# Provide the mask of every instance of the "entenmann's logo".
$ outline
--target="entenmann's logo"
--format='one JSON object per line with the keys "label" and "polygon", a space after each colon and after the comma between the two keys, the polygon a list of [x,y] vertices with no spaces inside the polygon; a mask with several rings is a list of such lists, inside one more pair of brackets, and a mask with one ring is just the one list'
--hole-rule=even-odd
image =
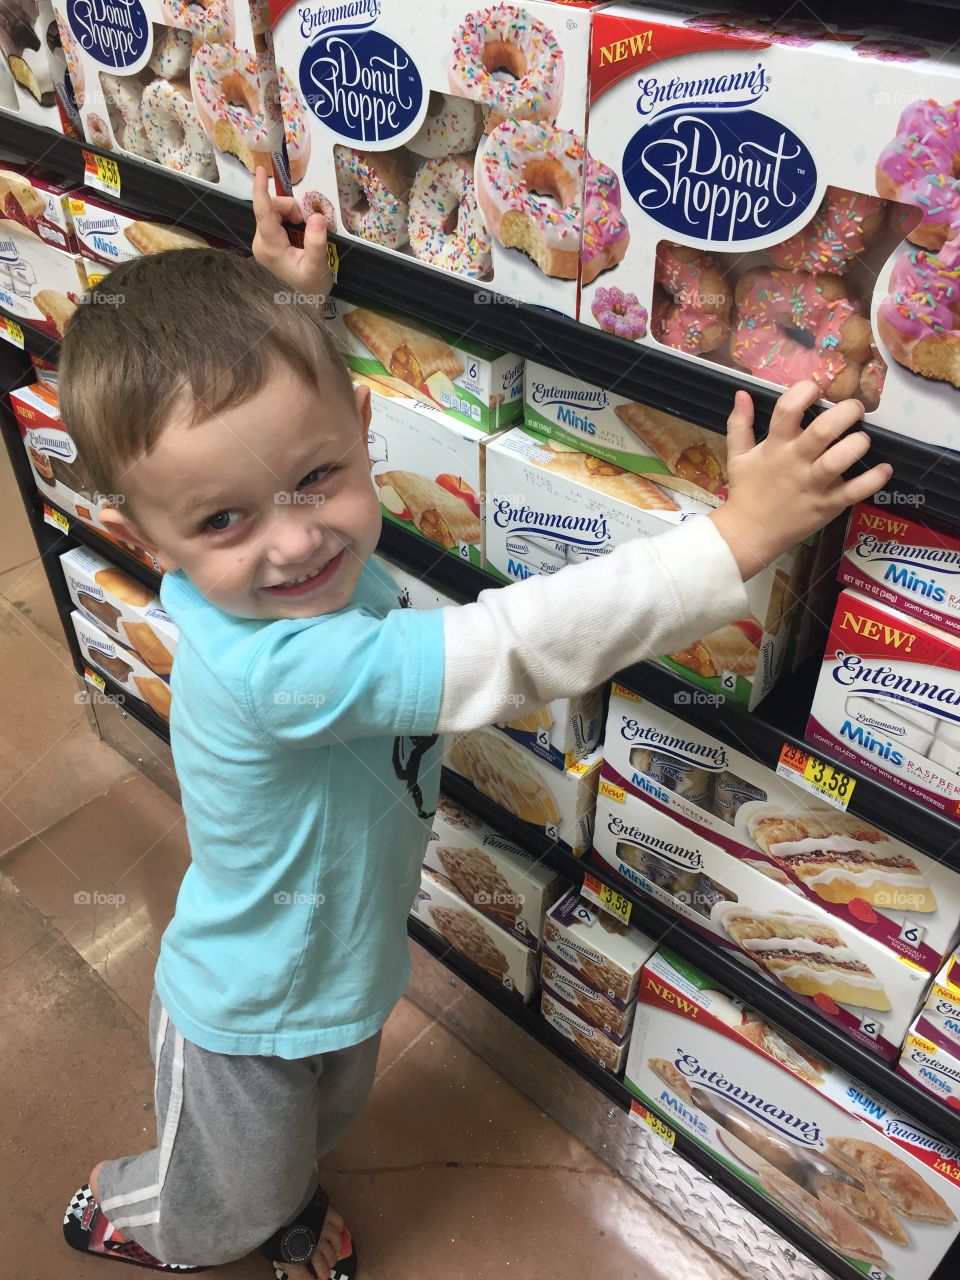
{"label": "entenmann's logo", "polygon": [[626,824],[615,815],[611,815],[607,825],[609,832],[616,837],[621,838],[645,852],[649,852],[682,869],[690,869],[699,870],[702,866],[702,857],[698,851],[651,835],[642,828]]}
{"label": "entenmann's logo", "polygon": [[603,409],[609,405],[609,398],[605,390],[586,387],[565,387],[537,382],[533,382],[530,389],[530,399],[535,404],[563,405],[575,408]]}
{"label": "entenmann's logo", "polygon": [[724,747],[699,742],[661,731],[651,726],[642,724],[634,719],[623,717],[620,736],[629,743],[648,745],[681,761],[711,771],[722,771],[728,767],[728,759]]}
{"label": "entenmann's logo", "polygon": [[610,541],[610,534],[605,516],[577,516],[539,510],[524,503],[515,506],[508,497],[493,501],[493,521],[498,528],[508,530],[513,534],[538,535],[546,532],[555,541],[586,549],[603,547]]}
{"label": "entenmann's logo", "polygon": [[679,1054],[674,1060],[676,1068],[697,1086],[707,1089],[721,1097],[732,1101],[750,1115],[779,1134],[809,1147],[822,1148],[823,1144],[820,1128],[815,1120],[801,1117],[756,1093],[750,1088],[731,1081],[720,1072],[702,1064],[694,1054]]}

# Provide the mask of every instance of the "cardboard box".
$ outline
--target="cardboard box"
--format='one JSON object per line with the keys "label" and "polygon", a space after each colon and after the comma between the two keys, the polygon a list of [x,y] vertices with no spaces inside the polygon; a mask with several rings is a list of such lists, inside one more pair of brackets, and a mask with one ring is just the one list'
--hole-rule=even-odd
{"label": "cardboard box", "polygon": [[51,337],[61,337],[66,324],[87,288],[87,278],[80,258],[53,247],[28,228],[4,217],[0,222],[0,306],[18,319],[25,321]]}
{"label": "cardboard box", "polygon": [[960,1209],[960,1153],[895,1111],[884,1101],[722,991],[695,969],[662,948],[644,967],[624,1081],[634,1094],[745,1182],[804,1225],[842,1257],[878,1280],[927,1280],[957,1234]]}
{"label": "cardboard box", "polygon": [[102,276],[104,266],[109,268],[145,255],[172,249],[217,247],[239,251],[237,246],[184,228],[166,219],[142,219],[84,191],[74,195],[70,200],[70,210],[79,250],[86,260],[96,264],[95,273]]}
{"label": "cardboard box", "polygon": [[537,988],[536,954],[518,938],[500,927],[461,897],[450,882],[424,867],[422,872],[421,883],[412,911],[430,928],[474,966],[526,1002],[533,996]]}
{"label": "cardboard box", "polygon": [[168,683],[159,677],[131,650],[110,638],[100,626],[78,610],[71,612],[71,619],[84,658],[97,670],[109,676],[128,693],[148,706],[166,722],[170,717],[171,695]]}
{"label": "cardboard box", "polygon": [[113,564],[85,547],[77,547],[61,555],[60,559],[66,583],[71,597],[78,608],[104,631],[130,649],[157,675],[169,680],[179,637],[179,630],[162,607],[159,597]]}
{"label": "cardboard box", "polygon": [[55,13],[86,141],[123,159],[125,154],[166,169],[230,195],[251,198],[254,167],[262,165],[284,184],[283,130],[279,107],[280,91],[273,58],[265,5],[238,0],[226,6],[169,6],[162,0],[139,0],[136,7],[63,4]]}
{"label": "cardboard box", "polygon": [[434,588],[430,583],[405,569],[385,555],[378,553],[376,557],[398,585],[402,606],[420,609],[431,609],[457,605],[457,601]]}
{"label": "cardboard box", "polygon": [[[402,253],[432,267],[489,283],[490,291],[476,293],[477,305],[489,303],[492,292],[577,316],[579,249],[583,225],[589,37],[593,0],[557,4],[535,0],[516,6],[448,6],[429,15],[403,0],[356,6],[349,17],[335,5],[313,11],[308,22],[291,0],[270,0],[294,195],[309,208],[324,203],[340,234],[365,240],[386,252]],[[542,238],[541,267],[520,248],[504,247],[529,242]],[[484,49],[494,49],[505,65],[489,71],[483,66]],[[375,48],[381,61],[379,75],[367,64]],[[519,160],[514,150],[518,138],[527,147]],[[451,214],[458,215],[454,231],[447,230]],[[374,192],[374,211],[362,193]]]}
{"label": "cardboard box", "polygon": [[919,1018],[906,1037],[897,1067],[897,1073],[907,1077],[938,1099],[953,1111],[960,1109],[960,1059],[954,1051],[926,1038],[918,1029]]}
{"label": "cardboard box", "polygon": [[920,802],[955,818],[960,812],[960,639],[846,588],[839,597],[806,731],[806,740],[825,749],[832,758],[845,761]]}
{"label": "cardboard box", "polygon": [[602,993],[596,990],[552,955],[549,949],[545,949],[541,957],[540,975],[542,988],[554,999],[589,1024],[600,1029],[618,1047],[625,1042],[632,1026],[636,1001],[631,1001],[626,1010],[621,1009]]}
{"label": "cardboard box", "polygon": [[470,732],[451,735],[446,739],[443,765],[466,780],[480,792],[507,812],[542,831],[564,849],[578,856],[590,847],[597,786],[602,756],[599,750],[561,770],[518,744],[497,728],[484,727]]}
{"label": "cardboard box", "polygon": [[955,954],[950,956],[938,974],[912,1029],[918,1035],[933,1042],[955,1056],[960,1057],[960,962]]}
{"label": "cardboard box", "polygon": [[955,945],[960,929],[960,876],[945,865],[883,832],[871,822],[828,805],[733,747],[614,683],[612,688],[605,734],[605,777],[616,786],[640,797],[708,840],[914,964],[934,973]]}
{"label": "cardboard box", "polygon": [[592,861],[608,874],[657,901],[699,933],[781,988],[789,997],[809,1007],[879,1056],[892,1061],[931,984],[932,974],[904,961],[901,957],[764,874],[761,865],[741,860],[671,818],[661,809],[629,793],[602,776],[598,798]]}
{"label": "cardboard box", "polygon": [[70,196],[76,186],[72,181],[40,169],[4,162],[0,172],[0,216],[18,223],[53,247],[68,253],[77,253],[77,245],[73,230],[70,208]]}
{"label": "cardboard box", "polygon": [[58,369],[57,364],[34,354],[30,352],[30,360],[37,383],[49,385],[55,389],[58,385]]}
{"label": "cardboard box", "polygon": [[433,820],[433,828],[423,860],[424,867],[450,882],[465,901],[534,951],[539,947],[546,910],[555,900],[564,882],[562,877],[539,862],[536,856],[509,840],[441,793]]}
{"label": "cardboard box", "polygon": [[0,62],[0,112],[14,115],[26,122],[62,132],[63,126],[57,93],[57,82],[61,74],[55,49],[57,42],[50,38],[51,25],[55,26],[51,0],[37,0],[32,4],[9,8],[4,21],[4,40]]}
{"label": "cardboard box", "polygon": [[921,523],[900,512],[861,502],[852,510],[838,572],[840,581],[869,597],[960,637],[960,537],[947,529]]}
{"label": "cardboard box", "polygon": [[656,946],[655,942],[640,931],[617,920],[607,912],[593,906],[581,897],[578,888],[573,888],[563,895],[548,912],[544,927],[544,952],[595,991],[605,997],[626,1018],[636,994],[641,968]]}
{"label": "cardboard box", "polygon": [[543,989],[541,993],[541,1012],[546,1021],[601,1067],[615,1075],[622,1070],[627,1054],[627,1044],[617,1043],[596,1026],[578,1015],[573,1007],[556,998],[552,992]]}
{"label": "cardboard box", "polygon": [[[909,362],[927,365],[936,319],[932,294],[949,310],[955,281],[932,261],[913,257],[923,244],[934,254],[958,232],[940,208],[935,194],[953,175],[935,148],[909,153],[911,135],[947,134],[956,127],[956,101],[960,96],[960,56],[945,26],[942,42],[904,40],[902,33],[834,32],[821,25],[800,39],[752,16],[706,13],[693,4],[618,4],[598,11],[593,22],[588,152],[611,165],[628,243],[620,259],[581,288],[580,318],[687,360],[706,360],[736,383],[788,385],[814,375],[828,400],[857,393],[868,407],[867,420],[929,443],[958,447],[955,387],[910,372]],[[921,305],[899,309],[903,294],[916,296]],[[812,269],[826,285],[792,273]]]}
{"label": "cardboard box", "polygon": [[408,318],[389,309],[339,294],[326,300],[325,313],[332,336],[350,369],[384,384],[401,393],[427,403],[460,422],[491,432],[517,422],[523,415],[523,359],[470,339]]}

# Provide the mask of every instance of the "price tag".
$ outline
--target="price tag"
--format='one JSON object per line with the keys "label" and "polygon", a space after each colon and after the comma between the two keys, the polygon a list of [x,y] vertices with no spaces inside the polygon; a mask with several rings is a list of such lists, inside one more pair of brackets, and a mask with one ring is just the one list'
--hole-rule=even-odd
{"label": "price tag", "polygon": [[840,809],[847,809],[855,786],[855,779],[830,763],[818,759],[801,748],[786,743],[781,752],[776,771],[779,776],[787,778],[802,788]]}
{"label": "price tag", "polygon": [[88,272],[87,275],[87,280],[88,288],[93,289],[105,279],[106,273]]}
{"label": "price tag", "polygon": [[20,349],[24,349],[25,344],[23,331],[20,325],[12,319],[4,316],[0,316],[0,336]]}
{"label": "price tag", "polygon": [[641,1104],[635,1100],[631,1100],[630,1115],[635,1122],[646,1124],[666,1145],[673,1147],[675,1143],[675,1131],[667,1124]]}
{"label": "price tag", "polygon": [[629,899],[612,887],[601,882],[591,874],[585,873],[582,891],[584,896],[596,903],[600,907],[624,922],[629,922],[632,908],[632,904]]}
{"label": "price tag", "polygon": [[43,518],[45,522],[59,529],[65,533],[70,533],[70,522],[67,516],[63,513],[44,503],[43,512]]}
{"label": "price tag", "polygon": [[85,185],[119,198],[121,186],[120,174],[116,161],[84,149],[83,154],[85,164],[84,179]]}
{"label": "price tag", "polygon": [[84,667],[84,677],[87,682],[96,687],[103,693],[106,693],[107,686],[105,681],[102,677],[91,670],[87,667]]}
{"label": "price tag", "polygon": [[328,266],[334,283],[337,283],[339,268],[339,253],[336,245],[328,240],[327,247]]}

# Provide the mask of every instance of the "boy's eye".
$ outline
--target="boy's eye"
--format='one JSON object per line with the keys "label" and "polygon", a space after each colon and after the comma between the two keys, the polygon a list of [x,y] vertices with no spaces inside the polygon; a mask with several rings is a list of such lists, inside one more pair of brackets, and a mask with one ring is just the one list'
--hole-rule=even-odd
{"label": "boy's eye", "polygon": [[233,518],[238,516],[238,512],[231,510],[224,510],[216,513],[205,521],[203,527],[206,530],[217,532],[224,531],[232,527],[234,521]]}
{"label": "boy's eye", "polygon": [[298,486],[301,489],[307,488],[319,482],[334,472],[337,468],[330,466],[324,466],[313,469],[302,478]]}

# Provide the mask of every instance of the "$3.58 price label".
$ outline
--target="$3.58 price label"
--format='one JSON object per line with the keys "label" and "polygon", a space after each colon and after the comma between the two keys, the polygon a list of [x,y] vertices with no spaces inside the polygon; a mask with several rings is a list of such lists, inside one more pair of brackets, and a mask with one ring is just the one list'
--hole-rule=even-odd
{"label": "$3.58 price label", "polygon": [[837,767],[812,755],[803,749],[787,743],[783,746],[776,770],[777,774],[790,780],[804,789],[840,809],[847,809],[857,781]]}
{"label": "$3.58 price label", "polygon": [[631,1118],[634,1122],[646,1124],[667,1146],[674,1147],[676,1136],[674,1131],[671,1127],[636,1100],[631,1100],[630,1113]]}
{"label": "$3.58 price label", "polygon": [[84,181],[86,185],[116,197],[120,195],[121,182],[119,169],[115,161],[90,151],[84,150]]}
{"label": "$3.58 price label", "polygon": [[588,873],[584,877],[582,894],[608,912],[624,922],[629,922],[632,906],[630,900],[611,886],[602,883],[595,877]]}

